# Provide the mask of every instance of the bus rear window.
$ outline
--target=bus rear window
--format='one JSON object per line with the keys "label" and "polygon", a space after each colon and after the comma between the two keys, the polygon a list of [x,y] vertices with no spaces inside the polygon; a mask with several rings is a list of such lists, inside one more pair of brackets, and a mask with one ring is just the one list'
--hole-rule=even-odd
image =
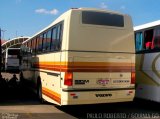
{"label": "bus rear window", "polygon": [[20,53],[20,49],[8,49],[8,58],[19,58]]}
{"label": "bus rear window", "polygon": [[12,50],[8,49],[8,55],[19,55],[20,51],[19,49],[10,49]]}
{"label": "bus rear window", "polygon": [[108,13],[97,12],[87,11],[83,11],[82,14],[82,23],[85,24],[100,25],[110,26],[119,27],[124,27],[124,17],[121,15],[114,14]]}

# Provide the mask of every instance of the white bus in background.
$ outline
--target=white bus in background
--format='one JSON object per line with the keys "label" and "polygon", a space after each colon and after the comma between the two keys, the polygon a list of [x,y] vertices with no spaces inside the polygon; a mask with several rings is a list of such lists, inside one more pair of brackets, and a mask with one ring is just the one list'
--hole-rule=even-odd
{"label": "white bus in background", "polygon": [[21,64],[20,80],[25,82],[24,85],[28,84],[32,87],[35,88],[40,100],[43,102],[43,100],[60,105],[69,105],[88,104],[107,103],[131,101],[133,100],[135,93],[135,47],[133,27],[131,18],[128,15],[115,12],[95,9],[80,8],[78,9],[71,9],[63,14],[58,18],[50,25],[39,32],[29,39],[22,43],[21,50],[21,55],[22,59]]}
{"label": "white bus in background", "polygon": [[5,52],[5,62],[4,63],[5,71],[19,71],[19,65],[20,61],[19,63],[20,59],[19,60],[20,56],[19,58],[20,54],[20,48],[7,48]]}
{"label": "white bus in background", "polygon": [[157,21],[149,23],[134,27],[135,34],[136,50],[136,80],[137,84],[136,91],[136,97],[154,101],[159,102],[160,102],[160,20],[158,21]]}

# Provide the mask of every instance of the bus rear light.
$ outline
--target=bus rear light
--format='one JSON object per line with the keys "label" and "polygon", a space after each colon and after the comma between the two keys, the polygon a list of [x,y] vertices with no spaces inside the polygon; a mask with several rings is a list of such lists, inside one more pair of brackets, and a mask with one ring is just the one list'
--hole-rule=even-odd
{"label": "bus rear light", "polygon": [[71,72],[66,72],[65,74],[64,85],[71,86],[72,86],[73,82],[73,73]]}
{"label": "bus rear light", "polygon": [[70,96],[75,96],[76,94],[75,93],[71,93]]}
{"label": "bus rear light", "polygon": [[129,94],[133,93],[133,91],[129,91]]}
{"label": "bus rear light", "polygon": [[131,75],[131,84],[135,84],[135,72],[132,72]]}

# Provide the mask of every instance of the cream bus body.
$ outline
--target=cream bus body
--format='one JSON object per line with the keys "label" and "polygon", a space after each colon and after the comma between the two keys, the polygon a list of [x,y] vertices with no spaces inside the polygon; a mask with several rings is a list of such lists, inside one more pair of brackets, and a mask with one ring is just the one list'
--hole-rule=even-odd
{"label": "cream bus body", "polygon": [[[134,35],[132,23],[131,18],[127,15],[109,11],[93,9],[86,9],[82,8],[78,9],[72,9],[68,11],[62,15],[57,19],[49,26],[41,31],[22,44],[22,54],[24,54],[22,60],[22,70],[20,75],[22,80],[24,79],[29,82],[34,82],[35,86],[39,95],[40,99],[53,103],[60,105],[94,104],[99,103],[106,103],[117,102],[132,101],[134,97],[135,91],[134,87],[135,77],[135,68],[134,70],[135,62],[135,58]],[[40,34],[44,34],[51,29],[53,30],[56,25],[61,25],[61,33],[57,35],[61,37],[58,44],[57,43],[58,48],[52,48],[54,33],[51,36],[51,45],[48,51],[42,49],[42,50],[39,54],[37,49],[33,46],[37,46],[34,41]]]}
{"label": "cream bus body", "polygon": [[158,21],[157,21],[149,23],[143,25],[137,26],[134,28],[135,32],[136,50],[137,51],[136,58],[136,80],[137,84],[136,91],[136,97],[154,101],[159,102],[160,102],[160,93],[159,95],[160,89],[160,51],[159,53],[160,47],[160,20]]}

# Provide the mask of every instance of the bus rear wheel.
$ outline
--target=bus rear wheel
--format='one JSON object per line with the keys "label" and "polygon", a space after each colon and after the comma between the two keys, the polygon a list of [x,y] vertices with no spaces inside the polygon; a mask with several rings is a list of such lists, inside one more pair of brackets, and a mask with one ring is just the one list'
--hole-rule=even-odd
{"label": "bus rear wheel", "polygon": [[45,102],[42,96],[42,84],[40,83],[39,82],[37,92],[39,101],[41,102],[39,103],[44,103]]}

